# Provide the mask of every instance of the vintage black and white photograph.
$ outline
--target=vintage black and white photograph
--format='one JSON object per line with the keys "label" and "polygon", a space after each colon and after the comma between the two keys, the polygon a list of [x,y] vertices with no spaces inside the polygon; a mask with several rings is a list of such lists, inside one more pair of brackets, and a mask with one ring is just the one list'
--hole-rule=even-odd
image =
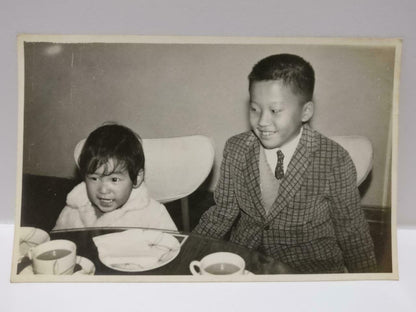
{"label": "vintage black and white photograph", "polygon": [[401,42],[397,39],[192,37],[85,36],[20,35],[18,39],[19,73],[19,146],[18,152],[16,226],[11,277],[12,282],[87,282],[144,281],[161,282],[335,280],[397,279],[396,217],[397,121]]}

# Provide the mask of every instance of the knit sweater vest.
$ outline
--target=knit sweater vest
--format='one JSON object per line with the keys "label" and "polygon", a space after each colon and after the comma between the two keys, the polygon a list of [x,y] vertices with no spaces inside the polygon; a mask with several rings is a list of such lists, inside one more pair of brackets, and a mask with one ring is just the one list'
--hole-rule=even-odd
{"label": "knit sweater vest", "polygon": [[270,167],[269,163],[267,161],[265,153],[261,147],[259,158],[259,164],[260,186],[262,195],[263,203],[264,208],[267,214],[269,213],[271,208],[277,197],[280,184],[280,181],[275,178],[274,173]]}

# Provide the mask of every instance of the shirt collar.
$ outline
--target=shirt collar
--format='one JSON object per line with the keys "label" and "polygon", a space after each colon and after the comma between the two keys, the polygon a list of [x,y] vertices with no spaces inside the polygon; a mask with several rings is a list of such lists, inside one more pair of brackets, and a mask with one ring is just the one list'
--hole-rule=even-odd
{"label": "shirt collar", "polygon": [[298,145],[303,132],[303,126],[295,138],[278,148],[270,149],[266,149],[262,146],[260,147],[264,150],[266,157],[267,161],[271,167],[272,171],[274,171],[277,163],[276,151],[281,150],[284,155],[283,168],[285,173],[292,157]]}

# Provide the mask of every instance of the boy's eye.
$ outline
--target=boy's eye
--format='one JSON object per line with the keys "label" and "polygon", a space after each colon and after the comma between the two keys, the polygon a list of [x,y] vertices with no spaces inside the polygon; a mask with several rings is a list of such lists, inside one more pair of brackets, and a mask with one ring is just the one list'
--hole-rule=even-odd
{"label": "boy's eye", "polygon": [[121,181],[121,179],[117,177],[112,177],[111,181],[112,179],[112,182],[117,182]]}
{"label": "boy's eye", "polygon": [[87,176],[88,179],[93,181],[97,181],[98,179],[98,177],[94,176]]}
{"label": "boy's eye", "polygon": [[250,106],[250,111],[253,112],[257,112],[258,111],[256,107]]}
{"label": "boy's eye", "polygon": [[277,114],[281,112],[281,109],[271,109],[271,111],[273,114]]}

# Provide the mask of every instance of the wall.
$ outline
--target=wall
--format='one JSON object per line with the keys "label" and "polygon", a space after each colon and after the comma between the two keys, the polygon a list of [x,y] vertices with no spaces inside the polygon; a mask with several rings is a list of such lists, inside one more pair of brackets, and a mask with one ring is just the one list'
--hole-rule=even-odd
{"label": "wall", "polygon": [[214,172],[210,187],[214,187],[217,180],[222,150],[226,139],[234,134],[247,130],[247,76],[255,62],[267,55],[284,52],[299,54],[314,66],[317,78],[315,95],[316,109],[312,125],[326,135],[365,135],[373,142],[375,155],[371,180],[362,202],[371,205],[383,205],[383,188],[388,157],[387,149],[392,98],[394,50],[390,48],[377,48],[300,45],[262,45],[106,44],[69,44],[27,43],[25,47],[26,76],[25,87],[23,172],[28,173],[64,177],[72,177],[75,169],[72,154],[75,144],[97,126],[108,120],[120,122],[134,129],[144,138],[168,137],[195,134],[203,134],[214,138],[216,153]]}

